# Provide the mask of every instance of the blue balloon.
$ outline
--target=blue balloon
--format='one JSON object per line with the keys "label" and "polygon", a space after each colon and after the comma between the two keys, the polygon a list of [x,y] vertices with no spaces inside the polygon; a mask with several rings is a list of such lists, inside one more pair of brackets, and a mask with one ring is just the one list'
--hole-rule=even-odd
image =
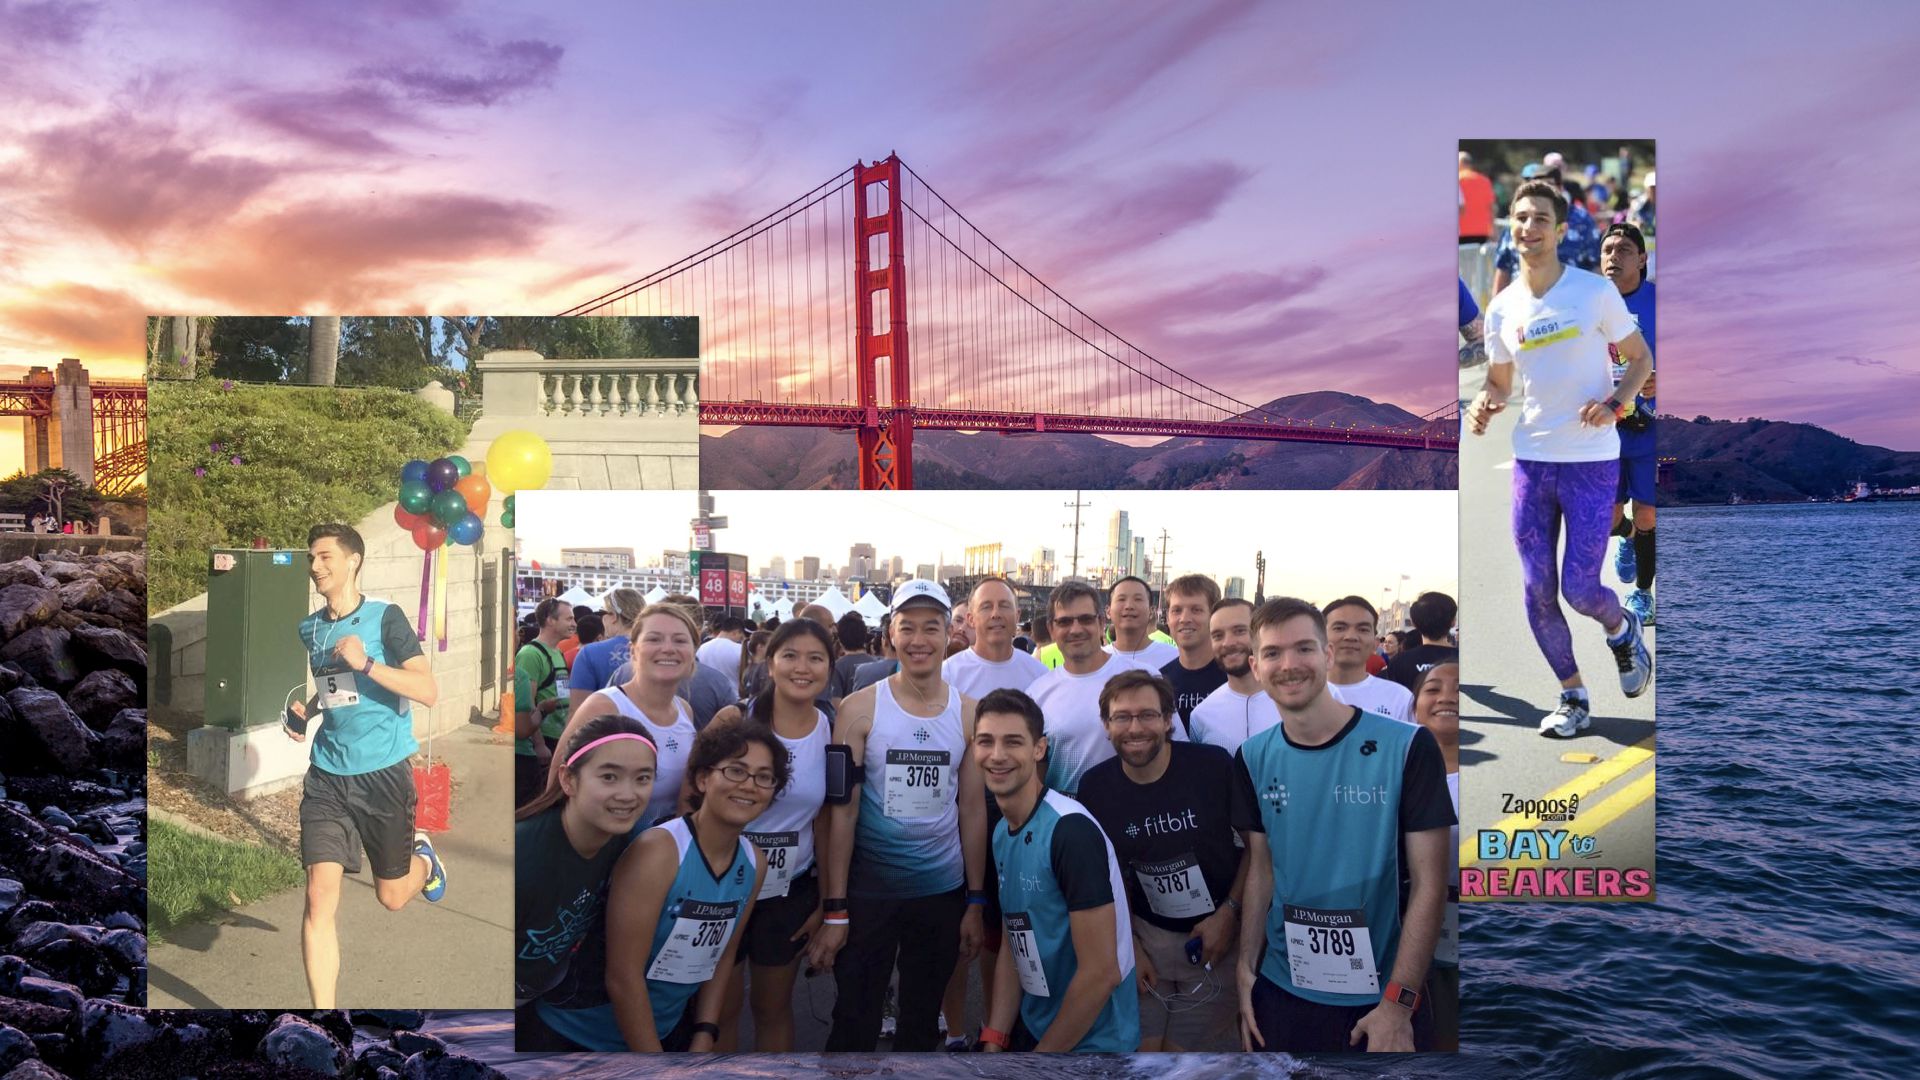
{"label": "blue balloon", "polygon": [[413,459],[406,463],[401,470],[400,478],[403,483],[411,481],[425,482],[428,478],[428,462],[418,459]]}
{"label": "blue balloon", "polygon": [[478,515],[468,512],[464,517],[454,523],[448,530],[449,538],[458,543],[468,545],[477,544],[484,532],[484,523]]}

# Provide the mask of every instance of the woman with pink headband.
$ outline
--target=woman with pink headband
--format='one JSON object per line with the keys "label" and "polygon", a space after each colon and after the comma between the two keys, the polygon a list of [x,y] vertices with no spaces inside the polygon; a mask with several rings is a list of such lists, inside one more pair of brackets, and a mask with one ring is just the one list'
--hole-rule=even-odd
{"label": "woman with pink headband", "polygon": [[643,723],[611,713],[575,724],[562,736],[546,790],[517,811],[515,832],[517,1044],[523,1049],[578,1049],[565,1032],[574,1026],[568,1020],[606,1003],[604,913],[610,873],[629,843],[654,787],[658,755]]}
{"label": "woman with pink headband", "polygon": [[698,731],[686,703],[675,695],[679,683],[693,673],[698,632],[692,616],[682,607],[663,603],[646,607],[635,619],[631,635],[632,675],[626,682],[593,692],[573,714],[569,727],[606,715],[620,715],[639,722],[658,750],[656,781],[650,801],[633,828],[635,832],[678,815],[682,799],[687,760]]}

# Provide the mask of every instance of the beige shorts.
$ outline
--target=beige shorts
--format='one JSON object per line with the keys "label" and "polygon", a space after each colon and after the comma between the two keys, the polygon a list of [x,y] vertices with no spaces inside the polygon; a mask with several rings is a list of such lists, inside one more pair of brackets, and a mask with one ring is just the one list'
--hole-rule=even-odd
{"label": "beige shorts", "polygon": [[1151,992],[1142,981],[1139,986],[1139,1007],[1142,1040],[1164,1040],[1173,1047],[1189,1051],[1240,1051],[1237,1022],[1237,990],[1234,980],[1238,944],[1209,971],[1188,963],[1184,945],[1191,935],[1165,930],[1141,920],[1134,920],[1136,948],[1142,950],[1157,972],[1157,984]]}

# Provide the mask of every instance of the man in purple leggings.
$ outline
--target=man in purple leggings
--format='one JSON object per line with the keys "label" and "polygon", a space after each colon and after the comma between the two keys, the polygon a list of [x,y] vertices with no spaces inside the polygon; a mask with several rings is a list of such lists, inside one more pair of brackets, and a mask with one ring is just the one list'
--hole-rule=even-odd
{"label": "man in purple leggings", "polygon": [[[1567,738],[1590,726],[1588,694],[1574,660],[1571,633],[1558,598],[1601,625],[1617,661],[1623,693],[1636,698],[1650,685],[1654,666],[1639,621],[1601,580],[1619,471],[1619,437],[1613,425],[1652,371],[1652,355],[1619,292],[1606,278],[1560,263],[1556,248],[1566,229],[1567,205],[1556,186],[1532,180],[1516,189],[1510,208],[1511,234],[1521,262],[1521,274],[1488,303],[1484,334],[1490,363],[1485,384],[1468,409],[1472,433],[1483,434],[1491,417],[1506,408],[1517,374],[1520,414],[1514,433],[1512,527],[1522,567],[1527,618],[1534,636],[1562,688],[1559,706],[1541,721],[1542,736]],[[1608,346],[1613,345],[1628,370],[1615,387]],[[1557,573],[1553,558],[1564,530],[1566,550]]]}

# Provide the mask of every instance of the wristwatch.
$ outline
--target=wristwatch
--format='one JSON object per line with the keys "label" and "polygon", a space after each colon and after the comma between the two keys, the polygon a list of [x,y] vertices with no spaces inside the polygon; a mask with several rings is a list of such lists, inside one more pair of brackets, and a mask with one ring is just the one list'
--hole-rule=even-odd
{"label": "wristwatch", "polygon": [[1394,982],[1390,981],[1386,986],[1381,1000],[1402,1006],[1410,1012],[1416,1011],[1420,1001],[1420,995],[1417,991]]}
{"label": "wristwatch", "polygon": [[375,666],[374,660],[369,656],[366,660],[364,667],[361,670],[361,675],[370,677],[371,673]]}

